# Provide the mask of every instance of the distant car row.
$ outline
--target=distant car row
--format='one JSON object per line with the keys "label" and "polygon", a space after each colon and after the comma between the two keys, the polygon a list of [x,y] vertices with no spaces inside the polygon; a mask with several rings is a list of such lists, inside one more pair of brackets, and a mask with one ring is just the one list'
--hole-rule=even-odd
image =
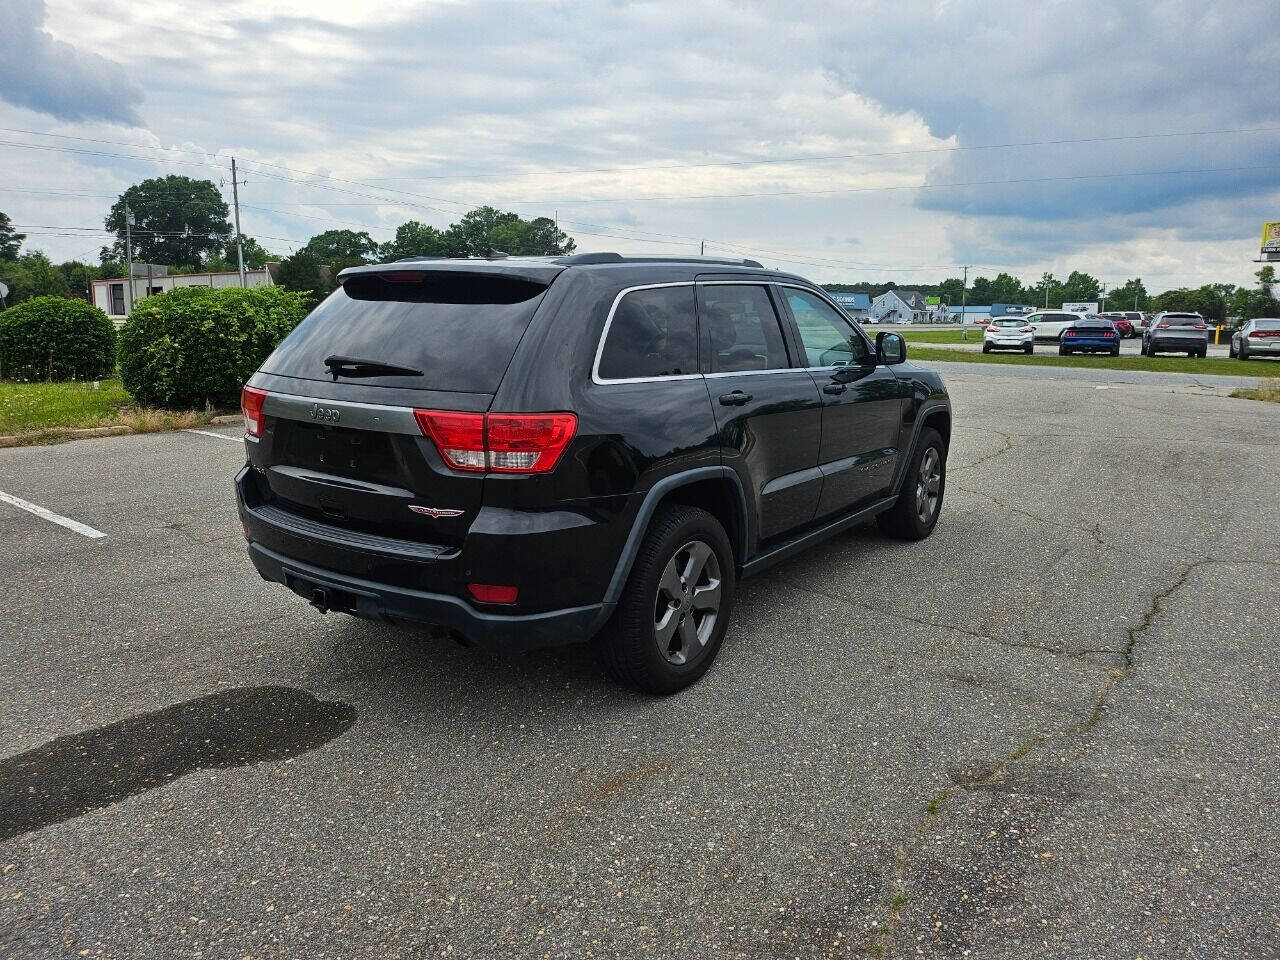
{"label": "distant car row", "polygon": [[[1207,356],[1210,326],[1199,313],[1159,312],[1147,323],[1141,313],[1106,314],[1096,315],[1046,311],[1020,317],[1008,316],[994,318],[985,329],[982,348],[984,353],[1000,350],[1018,350],[1031,355],[1036,341],[1057,342],[1060,356],[1079,352],[1120,354],[1120,341],[1127,336],[1142,336],[1141,354],[1148,356],[1171,352],[1185,352],[1190,358]],[[1280,356],[1280,320],[1255,319],[1247,322],[1231,339],[1230,356],[1241,359],[1263,355]],[[1135,334],[1135,317],[1140,331]]]}

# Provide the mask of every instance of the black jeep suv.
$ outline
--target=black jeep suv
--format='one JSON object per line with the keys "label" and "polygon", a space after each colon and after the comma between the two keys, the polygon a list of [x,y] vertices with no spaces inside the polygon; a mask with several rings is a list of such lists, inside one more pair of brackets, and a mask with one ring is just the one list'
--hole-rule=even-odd
{"label": "black jeep suv", "polygon": [[235,480],[250,557],[263,578],[284,584],[318,606],[374,619],[431,623],[493,648],[515,650],[593,638],[609,673],[649,692],[672,693],[705,673],[724,638],[738,580],[831,535],[874,517],[889,535],[918,540],[932,532],[942,505],[952,410],[939,376],[909,365],[901,336],[881,332],[873,343],[816,285],[752,262],[588,254],[553,258],[417,259],[342,271],[341,287],[311,313],[266,360],[242,392],[249,462]]}

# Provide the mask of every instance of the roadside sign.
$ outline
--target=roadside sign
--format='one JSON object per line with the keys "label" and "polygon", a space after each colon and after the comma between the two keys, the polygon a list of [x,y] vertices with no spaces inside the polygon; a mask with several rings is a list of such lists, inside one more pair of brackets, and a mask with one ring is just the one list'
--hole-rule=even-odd
{"label": "roadside sign", "polygon": [[937,306],[941,304],[941,298],[938,296],[932,296],[930,297],[926,297],[925,300],[926,304],[932,306]]}
{"label": "roadside sign", "polygon": [[1280,221],[1270,221],[1263,224],[1261,247],[1261,254],[1269,259],[1280,257]]}

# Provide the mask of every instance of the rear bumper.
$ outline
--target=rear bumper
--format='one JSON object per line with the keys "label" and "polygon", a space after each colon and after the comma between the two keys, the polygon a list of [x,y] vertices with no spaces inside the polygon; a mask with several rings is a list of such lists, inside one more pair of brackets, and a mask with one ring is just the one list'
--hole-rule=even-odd
{"label": "rear bumper", "polygon": [[1252,340],[1245,340],[1244,347],[1248,353],[1261,355],[1265,354],[1270,355],[1280,355],[1280,340],[1269,338],[1265,343]]}
{"label": "rear bumper", "polygon": [[435,625],[458,631],[470,641],[489,649],[514,652],[589,640],[611,612],[602,604],[523,615],[501,615],[478,611],[459,597],[389,586],[325,570],[280,554],[252,541],[248,546],[249,556],[262,578],[282,584],[310,601],[322,600],[326,607],[374,620]]}
{"label": "rear bumper", "polygon": [[1062,348],[1070,350],[1076,349],[1093,350],[1113,350],[1118,346],[1120,341],[1119,337],[1109,339],[1085,337],[1076,337],[1074,338],[1064,338],[1061,342]]}
{"label": "rear bumper", "polygon": [[1180,338],[1158,337],[1152,336],[1149,341],[1152,349],[1178,352],[1197,351],[1207,347],[1209,339],[1191,338]]}

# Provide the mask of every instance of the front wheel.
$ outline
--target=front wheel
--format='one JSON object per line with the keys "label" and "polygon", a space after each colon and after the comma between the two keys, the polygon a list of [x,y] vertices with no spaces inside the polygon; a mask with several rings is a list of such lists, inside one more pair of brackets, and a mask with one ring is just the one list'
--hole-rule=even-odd
{"label": "front wheel", "polygon": [[894,506],[876,517],[882,533],[906,540],[920,540],[929,536],[937,523],[945,492],[946,448],[939,431],[927,427],[922,433],[908,466],[907,473]]}
{"label": "front wheel", "polygon": [[651,522],[635,560],[611,627],[597,639],[597,649],[603,669],[617,681],[652,694],[672,694],[698,680],[714,661],[723,640],[732,610],[735,588],[735,560],[729,541],[720,523],[707,511],[690,506],[672,505],[660,509]]}

